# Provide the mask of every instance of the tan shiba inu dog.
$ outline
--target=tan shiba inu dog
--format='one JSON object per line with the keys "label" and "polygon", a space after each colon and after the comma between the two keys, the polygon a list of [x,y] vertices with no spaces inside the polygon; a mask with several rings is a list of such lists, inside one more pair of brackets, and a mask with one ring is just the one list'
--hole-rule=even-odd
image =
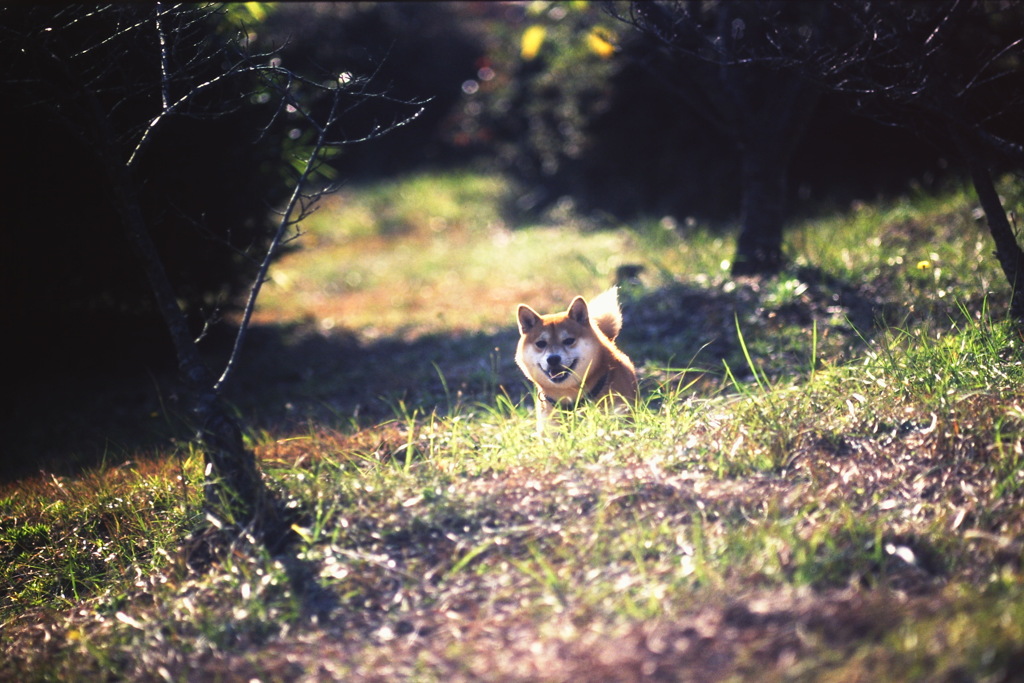
{"label": "tan shiba inu dog", "polygon": [[553,409],[560,404],[571,408],[582,398],[623,407],[633,402],[637,394],[637,377],[632,361],[613,343],[623,324],[615,287],[596,297],[589,305],[582,297],[576,297],[564,313],[541,315],[525,304],[519,305],[517,317],[520,336],[515,361],[537,388],[536,408],[538,416],[538,430],[543,431],[551,418]]}

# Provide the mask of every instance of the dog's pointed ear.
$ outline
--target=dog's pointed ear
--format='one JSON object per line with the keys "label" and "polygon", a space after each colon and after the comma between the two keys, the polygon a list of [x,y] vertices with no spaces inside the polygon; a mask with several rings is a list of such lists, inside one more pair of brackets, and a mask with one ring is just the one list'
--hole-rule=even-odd
{"label": "dog's pointed ear", "polygon": [[541,323],[541,316],[529,306],[521,303],[518,308],[517,319],[520,334],[525,334],[535,326]]}
{"label": "dog's pointed ear", "polygon": [[583,297],[577,296],[571,303],[567,312],[569,318],[582,325],[590,325],[589,311],[587,304]]}

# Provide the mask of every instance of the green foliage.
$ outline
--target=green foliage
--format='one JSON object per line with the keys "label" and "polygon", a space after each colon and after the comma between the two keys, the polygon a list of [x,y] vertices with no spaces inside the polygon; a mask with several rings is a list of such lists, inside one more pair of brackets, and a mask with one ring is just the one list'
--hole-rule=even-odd
{"label": "green foliage", "polygon": [[223,22],[226,30],[236,30],[240,27],[254,28],[265,21],[269,13],[273,11],[277,3],[271,2],[239,2],[237,3],[226,3],[223,12]]}
{"label": "green foliage", "polygon": [[[196,501],[182,486],[180,477],[197,475],[180,469],[176,477],[172,468],[154,472],[152,464],[144,463],[140,469],[132,462],[70,481],[55,477],[37,482],[4,501],[5,513],[0,526],[0,578],[5,589],[0,594],[0,620],[9,620],[27,608],[62,609],[98,593],[100,609],[113,609],[125,591],[131,592],[133,582],[150,582],[151,574],[166,565],[171,550],[194,519]],[[190,459],[187,468],[193,470],[196,462]]]}
{"label": "green foliage", "polygon": [[501,168],[526,186],[515,207],[529,211],[550,206],[572,183],[580,181],[578,165],[590,148],[589,130],[593,121],[606,106],[620,28],[596,3],[564,3],[532,2],[514,23],[502,22],[493,29],[488,54],[488,78],[466,98],[470,103],[459,122],[461,138],[477,141],[478,146],[495,149]]}

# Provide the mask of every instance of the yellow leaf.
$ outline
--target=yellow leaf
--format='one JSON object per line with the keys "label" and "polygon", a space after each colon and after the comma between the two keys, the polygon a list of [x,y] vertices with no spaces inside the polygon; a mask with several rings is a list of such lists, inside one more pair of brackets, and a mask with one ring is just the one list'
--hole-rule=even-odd
{"label": "yellow leaf", "polygon": [[542,46],[546,36],[546,29],[538,25],[533,25],[526,29],[522,37],[521,48],[521,57],[525,60],[529,61],[534,59],[538,54]]}
{"label": "yellow leaf", "polygon": [[245,5],[253,20],[259,23],[265,21],[267,14],[266,7],[266,3],[254,2],[246,2]]}
{"label": "yellow leaf", "polygon": [[610,58],[615,52],[615,45],[609,40],[613,37],[606,31],[596,28],[587,34],[587,42],[590,50],[600,57],[604,59]]}

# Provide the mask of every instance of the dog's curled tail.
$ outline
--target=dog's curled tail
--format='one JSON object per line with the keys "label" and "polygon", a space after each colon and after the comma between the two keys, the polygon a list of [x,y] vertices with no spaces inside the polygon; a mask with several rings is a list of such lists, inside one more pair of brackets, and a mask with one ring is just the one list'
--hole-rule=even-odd
{"label": "dog's curled tail", "polygon": [[613,287],[593,298],[588,304],[589,315],[592,321],[601,332],[610,340],[614,340],[622,329],[622,319],[621,310],[617,296],[617,287]]}

